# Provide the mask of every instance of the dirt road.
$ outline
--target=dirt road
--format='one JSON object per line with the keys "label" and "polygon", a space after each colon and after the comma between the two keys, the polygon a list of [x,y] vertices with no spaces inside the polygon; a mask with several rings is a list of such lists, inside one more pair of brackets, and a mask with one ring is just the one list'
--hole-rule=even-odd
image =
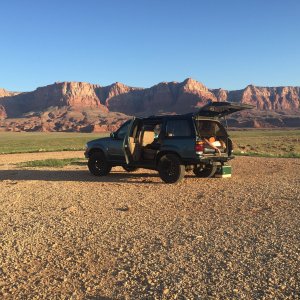
{"label": "dirt road", "polygon": [[28,169],[9,164],[34,159],[77,157],[83,157],[81,152],[40,153],[38,158],[36,154],[0,155],[0,298],[15,299],[215,299],[295,299],[300,296],[300,159],[237,158],[232,163],[234,176],[230,179],[196,179],[191,172],[179,185],[164,185],[155,172],[143,170],[128,174],[120,168],[113,169],[112,175],[101,178],[92,177],[84,166],[71,166],[60,169]]}

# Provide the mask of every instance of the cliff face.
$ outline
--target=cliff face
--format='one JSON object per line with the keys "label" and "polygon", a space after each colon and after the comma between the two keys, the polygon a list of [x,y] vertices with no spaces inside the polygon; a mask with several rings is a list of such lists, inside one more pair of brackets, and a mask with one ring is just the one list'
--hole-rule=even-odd
{"label": "cliff face", "polygon": [[100,99],[97,97],[95,90],[100,86],[87,83],[79,82],[63,82],[61,83],[57,83],[43,87],[39,88],[33,93],[32,102],[42,108],[53,106],[61,106],[84,107],[101,107]]}
{"label": "cliff face", "polygon": [[[2,100],[7,97],[11,97],[18,94],[17,92],[11,92],[4,89],[0,88],[0,100]],[[0,120],[7,118],[7,115],[5,106],[1,105],[1,101],[0,104]]]}
{"label": "cliff face", "polygon": [[[0,119],[8,119],[18,117],[22,117],[30,112],[46,112],[58,108],[66,107],[78,111],[83,111],[86,109],[92,109],[103,119],[107,119],[108,112],[118,112],[130,115],[139,115],[143,116],[161,113],[185,113],[195,111],[201,106],[205,104],[209,101],[228,101],[251,104],[257,108],[257,111],[282,112],[299,112],[300,106],[300,87],[258,87],[251,85],[242,90],[230,91],[222,89],[209,89],[201,83],[190,78],[182,82],[163,82],[147,89],[130,87],[118,82],[108,86],[102,87],[98,85],[80,82],[62,82],[38,88],[34,92],[18,93],[10,92],[0,88]],[[277,117],[276,115],[270,122],[273,124],[284,124],[283,120],[279,122],[274,121]],[[254,126],[263,122],[263,117],[259,121],[250,123]],[[293,119],[289,124],[297,124],[297,120]],[[99,125],[94,122],[92,126],[99,129]],[[76,130],[76,125],[70,127]],[[64,122],[62,117],[59,122]],[[85,119],[85,122],[89,123],[89,121]]]}
{"label": "cliff face", "polygon": [[11,96],[18,94],[18,92],[14,92],[8,91],[4,89],[0,88],[0,98],[4,97]]}
{"label": "cliff face", "polygon": [[300,107],[300,87],[257,87],[252,85],[248,85],[245,89],[241,90],[232,91],[228,91],[220,89],[218,90],[212,90],[215,95],[219,101],[229,101],[255,105],[254,106],[258,109],[261,110],[273,111],[286,110],[298,110]]}
{"label": "cliff face", "polygon": [[281,111],[286,110],[291,111],[300,109],[300,87],[258,87],[251,85],[242,90],[230,91],[222,89],[209,89],[201,83],[192,79],[188,79],[180,83],[174,82],[163,82],[147,89],[135,89],[124,86],[122,90],[111,89],[111,92],[107,98],[105,103],[110,111],[116,111],[131,114],[138,114],[143,115],[168,112],[183,113],[194,111],[199,107],[210,101],[229,101],[254,105],[258,110],[277,111]]}
{"label": "cliff face", "polygon": [[290,110],[299,109],[300,89],[299,87],[273,87],[269,88],[265,87],[256,87],[251,85],[246,88],[243,93],[243,96],[241,100],[242,103],[250,103],[254,105],[261,110]]}
{"label": "cliff face", "polygon": [[7,116],[5,108],[1,105],[0,106],[0,119],[4,119],[8,117]]}
{"label": "cliff face", "polygon": [[211,91],[215,96],[218,102],[219,101],[227,101],[228,95],[228,91],[220,88],[221,89],[212,89]]}
{"label": "cliff face", "polygon": [[106,112],[109,110],[103,105],[102,105],[95,91],[100,87],[97,85],[93,85],[88,83],[76,82],[63,82],[61,83],[57,83],[43,87],[38,88],[32,92],[22,93],[12,96],[7,96],[0,99],[0,103],[4,106],[9,117],[15,117],[27,112],[34,111],[40,111],[48,108],[49,107],[60,107],[64,106],[77,107],[90,107],[99,108]]}
{"label": "cliff face", "polygon": [[129,92],[124,93],[120,93],[116,96],[112,94],[107,102],[106,102],[110,111],[117,111],[130,114],[134,114],[145,115],[170,112],[175,113],[185,113],[193,111],[210,100],[217,101],[216,96],[206,87],[201,83],[189,78],[180,83],[176,82],[162,82],[150,88],[144,89],[134,89]]}
{"label": "cliff face", "polygon": [[205,86],[201,83],[189,78],[179,84],[178,89],[178,96],[177,101],[173,104],[175,104],[175,111],[178,112],[182,111],[186,113],[197,110],[197,109],[205,104],[209,101],[217,101],[215,95]]}

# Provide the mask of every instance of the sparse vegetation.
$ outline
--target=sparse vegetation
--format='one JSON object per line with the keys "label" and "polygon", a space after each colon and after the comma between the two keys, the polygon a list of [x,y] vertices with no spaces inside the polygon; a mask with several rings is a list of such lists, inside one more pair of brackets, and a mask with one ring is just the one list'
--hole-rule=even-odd
{"label": "sparse vegetation", "polygon": [[0,154],[17,153],[43,152],[60,151],[65,151],[84,150],[84,147],[87,141],[108,135],[110,133],[60,133],[24,132],[0,132]]}
{"label": "sparse vegetation", "polygon": [[239,156],[245,156],[258,157],[283,158],[300,158],[300,154],[298,153],[294,153],[278,154],[273,154],[261,152],[248,152],[236,151],[235,150],[234,155]]}
{"label": "sparse vegetation", "polygon": [[[300,130],[254,130],[242,130],[230,132],[234,145],[234,155],[252,156],[275,157],[300,157]],[[42,152],[55,151],[65,151],[84,150],[85,143],[90,140],[110,135],[107,133],[60,133],[22,132],[18,133],[8,132],[0,132],[0,138],[1,142],[0,147],[0,154],[17,153]]]}
{"label": "sparse vegetation", "polygon": [[81,158],[69,158],[67,159],[54,159],[36,160],[32,161],[24,162],[17,164],[18,166],[23,167],[45,167],[60,168],[64,167],[68,165],[85,165],[86,163],[82,161],[85,159]]}
{"label": "sparse vegetation", "polygon": [[231,137],[233,141],[234,147],[234,154],[237,155],[249,156],[266,157],[278,157],[295,158],[300,157],[300,130],[245,130],[241,131],[234,131],[230,132]]}

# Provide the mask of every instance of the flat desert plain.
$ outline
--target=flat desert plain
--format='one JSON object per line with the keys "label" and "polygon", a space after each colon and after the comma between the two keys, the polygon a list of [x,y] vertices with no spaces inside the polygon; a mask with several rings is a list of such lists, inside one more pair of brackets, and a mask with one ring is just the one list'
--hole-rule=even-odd
{"label": "flat desert plain", "polygon": [[239,157],[232,161],[233,175],[231,179],[197,179],[189,172],[181,184],[165,185],[154,171],[140,170],[134,173],[127,173],[121,168],[114,168],[109,176],[101,178],[92,177],[84,165],[71,165],[61,168],[22,168],[16,163],[38,159],[82,157],[82,152],[45,153],[0,155],[0,298],[5,299],[299,299],[300,291],[300,159]]}

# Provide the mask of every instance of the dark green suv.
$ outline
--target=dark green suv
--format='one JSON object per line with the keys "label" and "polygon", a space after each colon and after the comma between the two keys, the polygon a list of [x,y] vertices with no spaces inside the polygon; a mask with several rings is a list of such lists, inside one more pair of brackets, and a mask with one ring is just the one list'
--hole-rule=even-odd
{"label": "dark green suv", "polygon": [[199,177],[212,177],[216,172],[219,167],[224,165],[227,161],[233,158],[232,153],[232,143],[226,130],[219,120],[229,114],[242,110],[252,108],[252,106],[226,102],[210,102],[195,113],[180,115],[168,115],[152,116],[145,118],[140,118],[136,117],[124,123],[116,132],[112,133],[109,137],[93,140],[87,143],[85,155],[88,159],[88,168],[93,175],[100,176],[108,175],[112,167],[117,166],[122,166],[126,171],[131,172],[139,168],[158,170],[160,176],[163,181],[167,183],[175,183],[180,181],[184,176],[186,170],[193,170],[195,175]]}

